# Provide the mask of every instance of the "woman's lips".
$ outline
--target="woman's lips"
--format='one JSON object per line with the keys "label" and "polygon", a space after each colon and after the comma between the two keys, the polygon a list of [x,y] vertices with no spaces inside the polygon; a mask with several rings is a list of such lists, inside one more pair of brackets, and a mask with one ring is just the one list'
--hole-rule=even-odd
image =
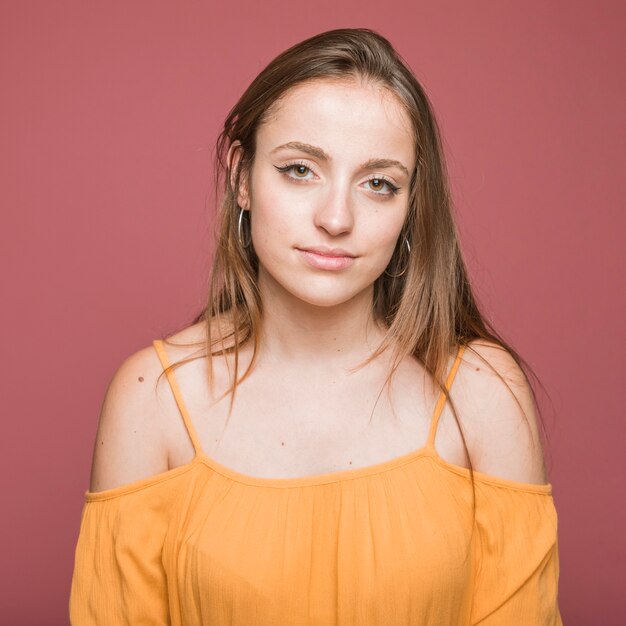
{"label": "woman's lips", "polygon": [[306,250],[298,249],[298,251],[311,266],[318,269],[333,270],[338,270],[346,268],[354,262],[354,257],[346,256],[331,256],[320,254]]}

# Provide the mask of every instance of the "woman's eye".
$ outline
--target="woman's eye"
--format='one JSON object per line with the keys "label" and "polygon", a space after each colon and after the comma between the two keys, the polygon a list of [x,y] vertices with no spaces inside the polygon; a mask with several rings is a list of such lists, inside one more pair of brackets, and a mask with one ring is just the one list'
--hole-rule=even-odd
{"label": "woman's eye", "polygon": [[[382,177],[371,178],[366,181],[375,195],[388,196],[396,195],[399,191],[399,187]],[[275,166],[277,170],[292,179],[304,181],[309,180],[306,177],[308,173],[313,173],[310,167],[300,163],[295,163],[282,166]],[[389,191],[382,191],[386,185]]]}
{"label": "woman's eye", "polygon": [[[297,163],[286,165],[281,167],[275,166],[278,171],[282,173],[287,174],[289,178],[295,179],[306,180],[305,178],[306,174],[312,171],[310,168],[302,164]],[[294,175],[288,175],[292,171]]]}
{"label": "woman's eye", "polygon": [[367,181],[375,192],[379,193],[378,190],[383,189],[385,185],[389,188],[389,192],[381,194],[379,195],[393,195],[398,192],[399,188],[391,183],[385,179],[381,178],[372,178]]}
{"label": "woman's eye", "polygon": [[308,171],[310,171],[308,167],[301,165],[296,164],[296,165],[291,166],[292,170],[296,175],[298,177],[300,177],[306,175]]}

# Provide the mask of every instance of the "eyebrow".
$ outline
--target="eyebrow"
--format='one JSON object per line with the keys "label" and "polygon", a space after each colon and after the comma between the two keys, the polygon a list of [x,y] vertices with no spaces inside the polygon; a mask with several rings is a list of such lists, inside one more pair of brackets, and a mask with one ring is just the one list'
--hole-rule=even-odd
{"label": "eyebrow", "polygon": [[[290,141],[271,150],[270,155],[282,149],[293,149],[301,151],[323,160],[331,162],[331,158],[322,148],[298,141]],[[360,165],[361,169],[372,169],[396,167],[403,171],[408,176],[410,176],[409,172],[404,164],[397,160],[385,158],[372,158]]]}

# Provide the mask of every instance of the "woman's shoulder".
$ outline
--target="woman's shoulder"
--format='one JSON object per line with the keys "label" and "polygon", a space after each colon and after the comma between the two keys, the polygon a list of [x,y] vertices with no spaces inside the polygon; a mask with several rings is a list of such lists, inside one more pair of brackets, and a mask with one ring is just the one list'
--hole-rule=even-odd
{"label": "woman's shoulder", "polygon": [[158,396],[155,392],[158,377],[162,370],[157,354],[152,346],[147,346],[127,355],[116,368],[111,376],[101,405],[94,446],[89,490],[93,492],[107,490],[167,470],[167,452],[161,437],[161,412],[159,407]]}
{"label": "woman's shoulder", "polygon": [[[178,411],[167,385],[161,384],[163,365],[152,341],[149,344],[127,355],[115,368],[108,383],[101,406],[94,445],[89,490],[93,492],[107,490],[169,470],[170,433],[173,415]],[[205,329],[204,323],[196,323],[164,338],[162,345],[168,362],[172,364],[191,356],[203,345]]]}
{"label": "woman's shoulder", "polygon": [[483,473],[520,482],[543,484],[547,482],[544,458],[538,426],[538,414],[532,390],[522,369],[509,351],[496,343],[480,339],[471,341],[463,352],[451,391],[452,399],[460,418],[471,454],[474,469]]}

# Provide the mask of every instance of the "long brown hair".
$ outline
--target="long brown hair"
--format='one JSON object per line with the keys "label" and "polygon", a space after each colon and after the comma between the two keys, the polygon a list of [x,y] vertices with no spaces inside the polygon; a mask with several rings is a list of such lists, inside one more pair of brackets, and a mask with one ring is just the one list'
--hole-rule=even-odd
{"label": "long brown hair", "polygon": [[[393,351],[392,366],[384,385],[389,383],[402,358],[410,354],[420,362],[449,402],[462,437],[473,486],[474,476],[470,456],[456,410],[444,384],[449,358],[462,344],[491,366],[469,343],[478,340],[487,341],[509,352],[527,377],[524,367],[532,371],[511,346],[503,340],[482,315],[471,289],[452,214],[452,203],[439,129],[428,97],[409,67],[386,38],[372,30],[363,28],[345,28],[324,32],[292,46],[273,59],[252,82],[228,114],[216,145],[215,174],[216,204],[219,208],[216,223],[216,245],[210,274],[208,303],[192,322],[206,322],[206,353],[180,361],[175,366],[194,359],[234,352],[235,373],[231,387],[230,416],[237,386],[251,371],[257,354],[263,308],[257,282],[258,260],[253,245],[243,247],[238,236],[239,207],[236,200],[238,186],[254,162],[256,132],[289,89],[299,84],[318,79],[361,79],[380,85],[394,94],[406,111],[412,123],[417,164],[410,183],[408,213],[387,269],[396,279],[384,273],[374,282],[373,315],[387,330],[381,346],[361,365],[367,364],[389,346]],[[254,343],[252,360],[241,379],[237,379],[239,346],[249,340]],[[236,140],[241,143],[241,156],[235,172],[227,160],[229,149]],[[243,237],[250,240],[249,211],[244,211]],[[208,358],[209,381],[214,374]],[[410,255],[404,243],[405,236],[410,244]]]}

